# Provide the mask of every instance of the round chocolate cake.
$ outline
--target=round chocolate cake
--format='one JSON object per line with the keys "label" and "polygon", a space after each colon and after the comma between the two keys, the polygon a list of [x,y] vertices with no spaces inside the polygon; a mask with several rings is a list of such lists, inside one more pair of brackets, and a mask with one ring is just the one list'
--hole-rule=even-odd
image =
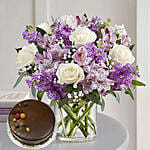
{"label": "round chocolate cake", "polygon": [[40,144],[43,143],[49,139],[52,135],[54,130],[55,122],[55,117],[53,112],[48,105],[39,101],[30,99],[31,100],[26,100],[19,103],[14,106],[9,115],[8,121],[10,129],[10,132],[11,130],[13,136],[19,141],[25,144],[30,145]]}

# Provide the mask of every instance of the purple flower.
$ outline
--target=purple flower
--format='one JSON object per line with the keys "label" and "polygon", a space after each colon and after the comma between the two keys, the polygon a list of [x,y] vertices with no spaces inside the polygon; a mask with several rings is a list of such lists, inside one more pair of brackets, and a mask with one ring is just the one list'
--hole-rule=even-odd
{"label": "purple flower", "polygon": [[104,51],[105,47],[101,47],[98,49],[95,45],[94,43],[88,43],[84,46],[87,50],[88,54],[87,56],[92,58],[93,61],[94,59],[96,63],[100,63],[105,61],[107,57],[107,55]]}
{"label": "purple flower", "polygon": [[129,87],[130,83],[131,85],[132,79],[135,77],[131,74],[136,70],[129,64],[127,64],[124,66],[121,65],[123,64],[117,63],[114,67],[115,70],[110,72],[108,78],[114,81],[114,85],[110,87],[113,89],[121,89],[121,85],[124,85],[125,87]]}
{"label": "purple flower", "polygon": [[35,56],[34,59],[35,64],[39,66],[38,67],[40,70],[44,70],[50,67],[50,66],[52,62],[52,55],[50,51],[49,49],[49,51],[45,52],[47,51],[42,52],[44,53],[42,54],[38,52],[37,51]]}
{"label": "purple flower", "polygon": [[70,34],[71,36],[71,32],[72,32],[75,30],[70,27],[68,27],[70,26],[66,24],[65,26],[63,23],[60,23],[58,24],[54,27],[54,33],[56,37],[56,39],[60,40],[62,38],[64,40],[64,44],[67,45],[71,46],[72,44],[72,43],[69,39]]}
{"label": "purple flower", "polygon": [[87,51],[84,47],[80,47],[75,53],[73,57],[74,61],[77,62],[80,66],[84,65],[82,66],[87,65],[88,65],[91,60],[90,57],[87,57]]}
{"label": "purple flower", "polygon": [[29,26],[28,25],[26,29],[22,34],[23,38],[27,40],[27,41],[36,42],[41,40],[42,36],[40,32],[34,31],[33,27],[30,25]]}
{"label": "purple flower", "polygon": [[88,94],[90,92],[97,89],[98,91],[100,91],[98,92],[103,94],[105,91],[110,90],[111,85],[113,85],[113,81],[112,81],[108,79],[107,78],[108,74],[109,74],[108,70],[104,64],[96,64],[94,61],[90,66],[86,66],[85,65],[84,70],[87,74],[85,79],[82,83],[82,85],[84,93]]}
{"label": "purple flower", "polygon": [[102,22],[101,18],[97,17],[98,16],[93,16],[91,22],[93,22],[95,24],[102,24]]}

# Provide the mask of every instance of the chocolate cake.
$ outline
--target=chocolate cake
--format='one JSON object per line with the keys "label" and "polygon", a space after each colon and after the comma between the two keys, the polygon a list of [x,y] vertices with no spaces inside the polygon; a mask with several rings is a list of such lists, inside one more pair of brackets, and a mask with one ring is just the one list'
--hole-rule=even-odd
{"label": "chocolate cake", "polygon": [[19,141],[25,144],[30,145],[40,144],[43,143],[49,139],[52,135],[54,130],[55,122],[55,117],[53,112],[48,105],[39,101],[30,99],[31,100],[27,100],[20,102],[14,106],[9,115],[8,121],[10,129],[10,132],[11,130],[13,136]]}

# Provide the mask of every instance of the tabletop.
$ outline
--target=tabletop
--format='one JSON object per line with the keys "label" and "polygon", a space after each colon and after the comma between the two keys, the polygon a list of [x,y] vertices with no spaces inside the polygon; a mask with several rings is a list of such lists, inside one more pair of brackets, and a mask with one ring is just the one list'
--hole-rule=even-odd
{"label": "tabletop", "polygon": [[[98,114],[97,119],[97,123],[98,127],[97,136],[96,140],[91,142],[85,143],[64,143],[56,141],[51,144],[47,147],[43,148],[42,150],[84,150],[123,150],[127,150],[129,139],[129,135],[127,129],[123,127],[123,125],[114,119],[110,117],[103,114]],[[10,139],[8,138],[7,131],[6,123],[4,122],[2,123],[1,121],[0,126],[0,150],[24,150],[24,149],[19,147],[12,143]]]}

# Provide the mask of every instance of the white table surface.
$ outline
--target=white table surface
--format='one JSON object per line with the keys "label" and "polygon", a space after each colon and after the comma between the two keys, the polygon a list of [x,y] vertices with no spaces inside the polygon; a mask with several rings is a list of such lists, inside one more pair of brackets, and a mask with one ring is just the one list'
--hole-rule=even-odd
{"label": "white table surface", "polygon": [[[98,128],[97,137],[95,141],[88,143],[63,143],[56,141],[51,144],[47,147],[42,149],[43,150],[127,150],[129,139],[128,131],[117,121],[113,119],[112,118],[102,114],[98,114],[97,118],[97,122]],[[8,137],[6,127],[6,123],[2,122],[0,124],[0,150],[24,150],[24,149],[19,147],[12,143],[10,139]]]}

